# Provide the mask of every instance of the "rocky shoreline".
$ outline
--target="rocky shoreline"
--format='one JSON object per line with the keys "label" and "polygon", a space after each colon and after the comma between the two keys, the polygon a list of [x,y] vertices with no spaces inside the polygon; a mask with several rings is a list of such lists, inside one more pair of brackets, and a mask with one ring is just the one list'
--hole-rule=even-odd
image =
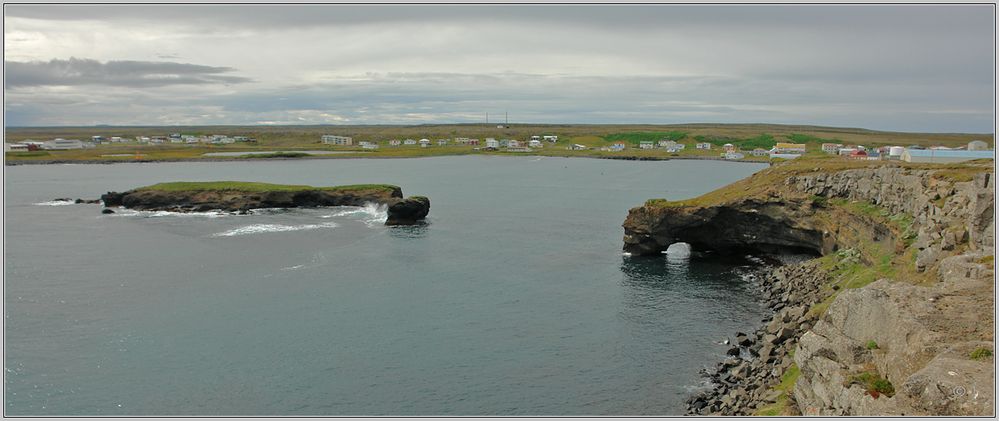
{"label": "rocky shoreline", "polygon": [[757,276],[761,293],[772,313],[755,333],[738,335],[724,362],[705,372],[710,388],[687,399],[688,415],[991,415],[995,413],[994,306],[995,282],[994,167],[983,163],[943,166],[908,166],[895,163],[864,165],[831,160],[801,158],[771,167],[741,181],[694,199],[677,202],[657,198],[630,210],[624,225],[623,250],[635,254],[658,255],[672,243],[684,242],[699,250],[807,253],[824,257],[797,264],[783,266]]}
{"label": "rocky shoreline", "polygon": [[750,334],[737,332],[726,353],[726,359],[713,368],[702,372],[710,388],[689,397],[686,402],[686,415],[752,415],[765,406],[775,404],[780,399],[789,399],[783,391],[773,389],[781,382],[783,374],[793,365],[792,351],[797,337],[814,325],[816,317],[807,310],[822,299],[820,288],[828,281],[823,272],[818,270],[814,261],[776,267],[767,265],[750,275],[761,296],[770,312],[769,316],[761,320],[761,327]]}

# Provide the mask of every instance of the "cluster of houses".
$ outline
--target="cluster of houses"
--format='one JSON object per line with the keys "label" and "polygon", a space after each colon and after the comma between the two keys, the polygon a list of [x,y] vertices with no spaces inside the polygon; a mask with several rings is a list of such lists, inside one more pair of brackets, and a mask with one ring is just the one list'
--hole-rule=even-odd
{"label": "cluster of houses", "polygon": [[963,146],[956,147],[934,146],[926,147],[918,145],[912,145],[907,147],[899,146],[883,146],[875,148],[867,148],[861,145],[845,146],[841,144],[827,143],[822,144],[822,151],[831,154],[842,156],[849,159],[870,160],[896,160],[919,163],[952,163],[980,159],[994,159],[994,152],[985,141],[975,140]]}
{"label": "cluster of houses", "polygon": [[4,143],[5,151],[25,151],[48,150],[66,150],[92,148],[96,146],[93,142],[85,142],[75,139],[69,139],[57,138],[52,140],[43,142],[28,140],[17,143]]}
{"label": "cluster of houses", "polygon": [[256,142],[255,139],[245,136],[213,135],[206,135],[198,136],[176,133],[166,136],[137,136],[133,138],[117,136],[106,137],[101,135],[91,136],[89,142],[77,139],[68,139],[58,138],[48,141],[39,141],[29,140],[17,143],[5,144],[5,150],[14,151],[55,150],[66,150],[92,148],[100,144],[115,144],[132,143],[156,145],[161,144],[230,144],[238,142]]}
{"label": "cluster of houses", "polygon": [[[983,158],[994,159],[995,152],[984,141],[975,140],[964,146],[952,148],[941,146],[925,147],[914,145],[908,147],[896,146],[885,146],[869,148],[859,145],[846,146],[835,143],[822,143],[821,150],[827,153],[841,156],[847,159],[866,160],[898,160],[908,162],[945,163],[959,162]],[[759,148],[748,150],[742,150],[736,145],[728,143],[721,146],[722,151],[718,156],[730,160],[744,159],[747,154],[751,156],[788,159],[793,159],[805,154],[807,147],[803,144],[778,142],[771,149]],[[671,140],[665,139],[657,141],[639,141],[638,149],[644,150],[662,149],[670,153],[682,152],[687,145]],[[609,146],[601,147],[601,151],[619,152],[627,149],[628,144],[624,142],[615,142]],[[710,150],[716,146],[707,142],[698,142],[693,145],[697,150]],[[573,150],[584,150],[589,148],[583,145],[571,145],[566,148]]]}
{"label": "cluster of houses", "polygon": [[[525,142],[514,139],[507,139],[485,138],[481,144],[479,139],[475,138],[459,137],[452,139],[441,139],[431,140],[426,138],[420,139],[393,139],[386,141],[390,147],[408,146],[418,146],[424,148],[435,146],[461,145],[466,146],[477,146],[484,145],[485,150],[498,150],[502,148],[515,152],[525,152],[544,147],[544,142],[556,143],[559,136],[551,135],[538,135]],[[339,146],[355,146],[353,137],[336,135],[322,135],[321,140],[323,144]],[[379,149],[379,142],[360,141],[356,144],[364,149]]]}

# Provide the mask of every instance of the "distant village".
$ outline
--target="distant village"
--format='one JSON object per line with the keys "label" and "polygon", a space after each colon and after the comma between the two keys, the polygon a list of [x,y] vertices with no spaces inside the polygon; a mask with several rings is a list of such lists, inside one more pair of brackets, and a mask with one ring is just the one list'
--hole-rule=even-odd
{"label": "distant village", "polygon": [[[904,146],[884,146],[868,148],[862,145],[847,145],[836,143],[821,143],[821,150],[828,154],[841,156],[847,159],[868,160],[899,160],[907,162],[925,162],[948,163],[995,157],[986,142],[975,140],[966,145],[954,148],[942,146],[923,147],[918,145]],[[729,160],[743,159],[747,155],[772,158],[793,159],[806,153],[806,144],[786,143],[777,143],[772,149],[758,148],[745,152],[729,142],[719,147],[709,142],[699,142],[694,144],[695,149],[708,151],[716,148],[720,150],[719,157]],[[558,135],[535,135],[525,142],[513,139],[485,138],[481,148],[473,149],[494,151],[503,150],[510,152],[530,152],[544,147],[545,143],[558,144]],[[389,147],[408,146],[418,146],[424,148],[446,146],[450,144],[480,146],[480,139],[458,137],[453,139],[438,139],[434,141],[427,139],[394,139],[387,142]],[[667,139],[656,141],[640,141],[638,145],[630,148],[644,150],[663,150],[668,153],[677,153],[686,149],[686,144]],[[596,149],[607,152],[621,152],[627,150],[629,146],[628,142],[618,141],[609,146],[594,148],[579,144],[570,144],[564,149],[573,150],[587,150]],[[324,135],[321,138],[322,143],[340,146],[354,146],[354,141],[350,136]],[[364,149],[379,149],[379,142],[361,141],[356,144]]]}
{"label": "distant village", "polygon": [[93,148],[101,144],[124,144],[129,143],[155,145],[164,144],[213,144],[218,145],[242,142],[256,143],[256,139],[245,136],[212,135],[198,136],[175,133],[167,136],[138,136],[133,138],[114,136],[110,137],[94,136],[88,141],[58,138],[47,141],[37,141],[29,140],[16,143],[5,144],[5,151],[65,150]]}
{"label": "distant village", "polygon": [[[932,146],[926,147],[917,145],[866,147],[862,145],[847,145],[836,143],[822,143],[820,151],[847,159],[862,160],[895,160],[920,163],[952,163],[985,158],[994,159],[994,152],[985,141],[976,140],[959,147]],[[417,147],[422,148],[454,146],[471,146],[478,151],[530,152],[559,144],[559,136],[547,134],[534,135],[527,140],[487,138],[482,139],[462,137],[443,139],[393,139],[385,141],[356,141],[350,136],[327,134],[319,136],[319,143],[335,146],[358,147],[365,150],[377,150],[383,145],[390,147]],[[213,135],[189,135],[174,133],[169,135],[160,136],[112,137],[92,136],[89,141],[58,138],[47,141],[27,141],[5,144],[5,151],[68,150],[93,148],[103,144],[131,144],[153,145],[174,144],[197,145],[201,144],[222,145],[241,143],[256,143],[256,139],[247,136]],[[719,159],[740,160],[748,156],[787,159],[794,159],[806,153],[806,144],[777,142],[771,149],[759,148],[743,150],[731,143],[720,145],[708,142],[696,142],[691,146],[703,155],[711,155],[707,151],[717,150]],[[689,145],[670,139],[655,141],[641,141],[636,144],[620,141],[601,147],[596,147],[579,144],[569,144],[561,147],[569,151],[596,150],[606,152],[622,152],[628,150],[660,150],[673,154],[683,152]]]}

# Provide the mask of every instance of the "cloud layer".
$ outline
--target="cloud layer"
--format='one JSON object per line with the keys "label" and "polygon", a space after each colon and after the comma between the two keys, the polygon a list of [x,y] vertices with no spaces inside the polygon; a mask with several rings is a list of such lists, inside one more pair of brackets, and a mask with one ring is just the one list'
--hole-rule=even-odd
{"label": "cloud layer", "polygon": [[120,60],[114,60],[102,63],[96,60],[71,58],[67,60],[53,59],[47,62],[41,61],[25,62],[5,61],[6,70],[5,87],[98,85],[143,88],[195,84],[240,83],[250,79],[236,76],[220,75],[235,70],[227,67],[215,67],[182,63]]}
{"label": "cloud layer", "polygon": [[[993,132],[994,10],[991,6],[467,6],[194,6],[49,6],[7,6],[5,21],[7,121],[15,125],[104,124],[346,124],[475,122],[510,111],[511,121],[565,123],[763,122],[855,126],[891,130]],[[122,100],[132,105],[122,111]]]}

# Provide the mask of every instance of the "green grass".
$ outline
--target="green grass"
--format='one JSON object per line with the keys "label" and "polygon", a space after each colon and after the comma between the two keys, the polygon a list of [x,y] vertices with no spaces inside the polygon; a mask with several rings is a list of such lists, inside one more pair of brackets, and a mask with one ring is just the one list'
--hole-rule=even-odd
{"label": "green grass", "polygon": [[974,350],[970,353],[970,358],[974,360],[982,360],[987,359],[993,356],[993,352],[989,349],[983,347],[979,347]]}
{"label": "green grass", "polygon": [[790,367],[782,374],[781,381],[778,385],[774,386],[773,389],[781,392],[775,403],[760,408],[754,415],[761,416],[774,416],[785,415],[788,409],[790,397],[797,379],[800,375],[800,370],[796,364],[792,363]]}
{"label": "green grass", "polygon": [[327,191],[348,191],[379,190],[392,191],[399,187],[383,184],[364,184],[328,187],[316,187],[305,185],[288,185],[253,182],[220,181],[212,182],[175,182],[161,183],[134,189],[138,191],[162,191],[166,192],[209,191],[259,192],[320,190]]}
{"label": "green grass", "polygon": [[771,149],[776,143],[774,136],[766,133],[762,133],[755,136],[747,138],[740,138],[728,136],[712,136],[698,135],[693,138],[698,142],[706,142],[711,143],[716,146],[722,146],[725,144],[730,143],[742,150],[746,151],[751,150],[756,148]]}
{"label": "green grass", "polygon": [[872,350],[879,349],[879,346],[876,341],[872,340],[871,340],[866,343],[866,347],[868,350]]}
{"label": "green grass", "polygon": [[829,199],[825,196],[811,195],[811,202],[814,207],[823,208],[827,207],[829,203]]}
{"label": "green grass", "polygon": [[893,386],[890,381],[881,377],[877,372],[871,371],[867,371],[851,376],[847,382],[847,386],[854,384],[858,384],[863,386],[871,396],[876,398],[882,394],[888,397],[894,396],[895,391]]}
{"label": "green grass", "polygon": [[615,133],[603,137],[607,142],[614,142],[623,141],[635,146],[639,145],[643,141],[648,141],[657,142],[661,140],[667,140],[680,141],[687,137],[687,133],[680,131],[670,131],[666,132],[633,132]]}
{"label": "green grass", "polygon": [[797,133],[793,133],[786,136],[788,140],[794,143],[805,144],[839,143],[844,143],[841,140],[833,138],[822,138],[817,136]]}
{"label": "green grass", "polygon": [[20,158],[29,157],[37,157],[50,156],[51,154],[47,151],[27,151],[23,152],[6,152],[5,157],[16,157]]}
{"label": "green grass", "polygon": [[948,180],[954,182],[965,182],[972,181],[977,172],[972,170],[964,169],[945,169],[933,173],[933,178]]}

